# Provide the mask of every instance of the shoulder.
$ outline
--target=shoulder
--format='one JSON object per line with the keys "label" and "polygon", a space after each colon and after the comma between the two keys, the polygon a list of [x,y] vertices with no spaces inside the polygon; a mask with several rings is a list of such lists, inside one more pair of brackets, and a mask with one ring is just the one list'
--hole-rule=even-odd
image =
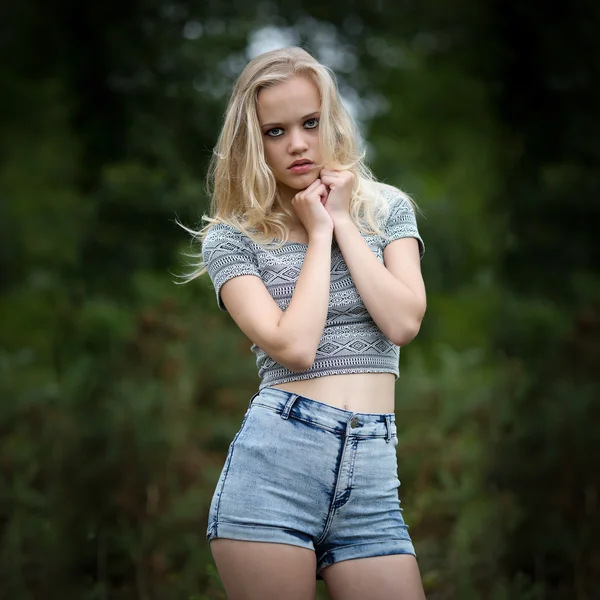
{"label": "shoulder", "polygon": [[229,223],[221,222],[216,222],[209,227],[202,243],[202,253],[211,253],[218,250],[226,252],[229,251],[250,251],[250,240],[244,233]]}
{"label": "shoulder", "polygon": [[414,203],[407,194],[396,187],[382,182],[375,182],[374,188],[379,196],[383,200],[383,204],[387,206],[388,210],[388,215],[396,211],[405,211],[414,213]]}
{"label": "shoulder", "polygon": [[419,247],[419,253],[422,258],[425,248],[423,240],[419,232],[416,216],[415,205],[411,198],[404,192],[397,188],[388,184],[378,183],[377,186],[378,192],[384,200],[384,204],[386,207],[386,212],[383,223],[383,230],[384,248],[392,242],[399,239],[412,237],[417,239]]}
{"label": "shoulder", "polygon": [[211,225],[208,229],[202,243],[202,259],[209,272],[225,267],[231,268],[235,265],[243,264],[255,267],[257,262],[256,248],[247,235],[229,223],[219,221]]}
{"label": "shoulder", "polygon": [[385,229],[392,227],[400,222],[407,221],[416,222],[416,217],[415,204],[411,198],[397,187],[378,181],[371,181],[369,187],[370,203],[372,207],[378,223]]}

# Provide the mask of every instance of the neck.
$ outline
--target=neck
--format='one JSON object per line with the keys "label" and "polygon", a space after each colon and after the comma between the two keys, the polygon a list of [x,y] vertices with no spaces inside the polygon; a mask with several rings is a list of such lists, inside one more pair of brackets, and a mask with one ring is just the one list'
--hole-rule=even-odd
{"label": "neck", "polygon": [[281,203],[287,207],[291,207],[291,202],[294,197],[298,191],[283,184],[279,184],[278,187],[277,192]]}

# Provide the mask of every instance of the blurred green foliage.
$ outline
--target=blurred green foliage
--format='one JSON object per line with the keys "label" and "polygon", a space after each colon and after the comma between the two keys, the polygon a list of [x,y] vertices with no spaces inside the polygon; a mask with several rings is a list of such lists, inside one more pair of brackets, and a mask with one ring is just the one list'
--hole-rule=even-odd
{"label": "blurred green foliage", "polygon": [[258,382],[249,342],[218,309],[208,279],[176,287],[189,241],[174,219],[194,225],[207,207],[204,176],[231,82],[251,54],[274,45],[303,44],[336,70],[342,92],[363,128],[371,165],[378,176],[412,194],[421,208],[420,225],[427,247],[423,268],[428,290],[428,312],[419,337],[404,351],[397,391],[401,496],[418,554],[428,597],[433,599],[590,600],[600,597],[599,503],[600,291],[596,229],[600,175],[598,58],[600,10],[596,2],[579,0],[553,8],[540,0],[515,5],[458,0],[447,2],[307,2],[286,7],[267,2],[232,2],[51,3],[32,0],[0,8],[1,82],[0,125],[0,598],[19,600],[48,598],[209,600],[225,598],[205,541],[206,510],[229,443]]}

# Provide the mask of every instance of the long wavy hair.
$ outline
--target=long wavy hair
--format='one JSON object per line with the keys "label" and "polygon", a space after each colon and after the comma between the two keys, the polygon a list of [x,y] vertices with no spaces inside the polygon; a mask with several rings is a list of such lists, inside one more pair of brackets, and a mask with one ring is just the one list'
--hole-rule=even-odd
{"label": "long wavy hair", "polygon": [[[334,74],[302,48],[290,47],[263,53],[249,62],[236,81],[225,112],[224,123],[212,156],[207,179],[207,185],[210,198],[210,215],[202,215],[205,226],[196,231],[180,224],[201,244],[213,224],[226,223],[241,231],[258,244],[277,248],[289,240],[287,224],[292,215],[291,209],[281,202],[276,181],[264,158],[263,139],[257,114],[257,97],[262,89],[277,85],[296,75],[309,76],[320,92],[321,112],[319,124],[319,144],[324,163],[333,168],[352,171],[356,177],[350,204],[350,215],[360,230],[367,234],[381,234],[381,224],[388,214],[388,203],[380,193],[380,187],[364,161],[364,152],[360,147],[360,135],[354,122],[342,103]],[[192,272],[182,278],[187,282],[207,272],[200,253],[186,254],[194,259]]]}

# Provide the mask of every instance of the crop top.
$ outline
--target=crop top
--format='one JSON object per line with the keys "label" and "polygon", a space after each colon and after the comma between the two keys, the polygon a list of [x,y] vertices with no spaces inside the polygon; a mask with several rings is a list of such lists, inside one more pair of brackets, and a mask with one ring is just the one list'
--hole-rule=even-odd
{"label": "crop top", "polygon": [[[260,381],[259,389],[277,384],[337,374],[376,372],[392,373],[399,378],[399,347],[393,344],[381,331],[368,313],[356,288],[335,238],[332,243],[329,304],[326,322],[313,365],[304,372],[293,372],[275,361],[254,343],[250,350],[255,353]],[[228,224],[218,223],[211,226],[202,244],[202,256],[215,291],[219,308],[226,312],[219,290],[231,278],[243,275],[254,275],[260,277],[272,297],[283,311],[289,306],[304,259],[308,245],[296,242],[288,242],[278,249],[265,248]],[[421,259],[424,252],[424,244],[419,234],[412,205],[392,187],[382,185],[384,195],[391,204],[390,213],[382,230],[387,239],[377,235],[361,235],[379,260],[383,263],[383,250],[391,241],[411,236],[418,240]]]}

